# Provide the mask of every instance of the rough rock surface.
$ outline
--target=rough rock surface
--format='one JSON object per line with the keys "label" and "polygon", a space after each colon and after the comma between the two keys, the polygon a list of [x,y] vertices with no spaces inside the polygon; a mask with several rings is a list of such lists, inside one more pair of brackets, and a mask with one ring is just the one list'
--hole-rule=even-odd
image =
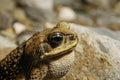
{"label": "rough rock surface", "polygon": [[95,28],[91,27],[88,27],[89,29],[98,33],[102,35],[105,35],[117,40],[120,40],[120,37],[117,37],[120,35],[119,32],[120,31],[113,31],[104,27],[95,27],[97,28],[93,27]]}
{"label": "rough rock surface", "polygon": [[0,0],[0,12],[6,11],[9,10],[7,11],[11,11],[15,8],[15,4],[14,0]]}
{"label": "rough rock surface", "polygon": [[120,68],[119,70],[120,62],[120,42],[109,37],[95,33],[94,31],[90,30],[89,29],[84,27],[79,27],[81,26],[77,25],[72,24],[72,26],[78,34],[79,36],[79,43],[75,51],[76,51],[75,61],[74,64],[68,74],[62,79],[60,80],[119,80],[120,78]]}
{"label": "rough rock surface", "polygon": [[7,29],[5,28],[11,27],[12,23],[12,19],[9,14],[5,13],[1,13],[0,11],[0,30]]}
{"label": "rough rock surface", "polygon": [[33,19],[39,21],[43,21],[44,22],[48,20],[49,21],[51,21],[53,18],[54,20],[55,14],[53,10],[53,8],[54,4],[53,6],[53,0],[45,0],[47,1],[43,0],[25,0],[27,1],[23,0],[19,0],[18,3],[23,6],[24,6],[24,8],[27,14],[28,15]]}
{"label": "rough rock surface", "polygon": [[[0,37],[0,49],[9,48],[10,47],[14,47],[15,49],[16,45],[13,41],[12,41],[5,37],[1,36]],[[0,54],[0,56],[1,56],[1,55]]]}

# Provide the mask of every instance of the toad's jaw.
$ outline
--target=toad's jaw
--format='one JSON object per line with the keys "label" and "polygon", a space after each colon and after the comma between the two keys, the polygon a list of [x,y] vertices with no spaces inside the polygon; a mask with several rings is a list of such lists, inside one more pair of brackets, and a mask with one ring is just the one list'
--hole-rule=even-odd
{"label": "toad's jaw", "polygon": [[[78,42],[77,38],[73,43],[69,44],[71,43],[68,43],[62,46],[55,49],[54,49],[48,53],[44,53],[43,57],[42,55],[41,58],[43,60],[53,58],[61,55],[70,53],[77,44]],[[69,46],[68,47],[68,45],[69,45]]]}

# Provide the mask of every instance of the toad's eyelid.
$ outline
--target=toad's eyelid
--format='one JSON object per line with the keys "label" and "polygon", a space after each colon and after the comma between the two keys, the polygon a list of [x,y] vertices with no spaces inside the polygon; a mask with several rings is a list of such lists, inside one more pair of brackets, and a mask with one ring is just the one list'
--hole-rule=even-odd
{"label": "toad's eyelid", "polygon": [[64,34],[67,36],[74,35],[72,34],[66,33],[68,34]]}
{"label": "toad's eyelid", "polygon": [[61,32],[54,32],[50,34],[52,34],[59,33],[63,35],[67,35],[65,33]]}

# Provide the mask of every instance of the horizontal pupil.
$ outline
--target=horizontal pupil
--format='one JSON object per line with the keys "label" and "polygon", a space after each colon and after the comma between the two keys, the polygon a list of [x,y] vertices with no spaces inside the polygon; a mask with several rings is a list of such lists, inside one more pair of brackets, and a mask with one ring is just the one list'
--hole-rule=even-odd
{"label": "horizontal pupil", "polygon": [[61,41],[62,39],[62,37],[58,36],[60,37],[54,37],[53,40],[56,41]]}

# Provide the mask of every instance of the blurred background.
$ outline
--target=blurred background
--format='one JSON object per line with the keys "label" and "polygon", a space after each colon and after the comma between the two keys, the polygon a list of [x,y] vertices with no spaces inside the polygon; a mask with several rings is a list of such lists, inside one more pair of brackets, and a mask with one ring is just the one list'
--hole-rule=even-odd
{"label": "blurred background", "polygon": [[[36,32],[43,30],[44,28],[54,26],[57,22],[62,21],[64,21],[76,24],[82,25],[86,27],[90,27],[96,30],[101,30],[107,34],[107,32],[112,35],[112,33],[115,32],[118,34],[120,34],[120,0],[0,0],[0,49],[6,47],[14,47],[20,44],[27,39]],[[114,31],[113,32],[109,32],[112,31]]]}

